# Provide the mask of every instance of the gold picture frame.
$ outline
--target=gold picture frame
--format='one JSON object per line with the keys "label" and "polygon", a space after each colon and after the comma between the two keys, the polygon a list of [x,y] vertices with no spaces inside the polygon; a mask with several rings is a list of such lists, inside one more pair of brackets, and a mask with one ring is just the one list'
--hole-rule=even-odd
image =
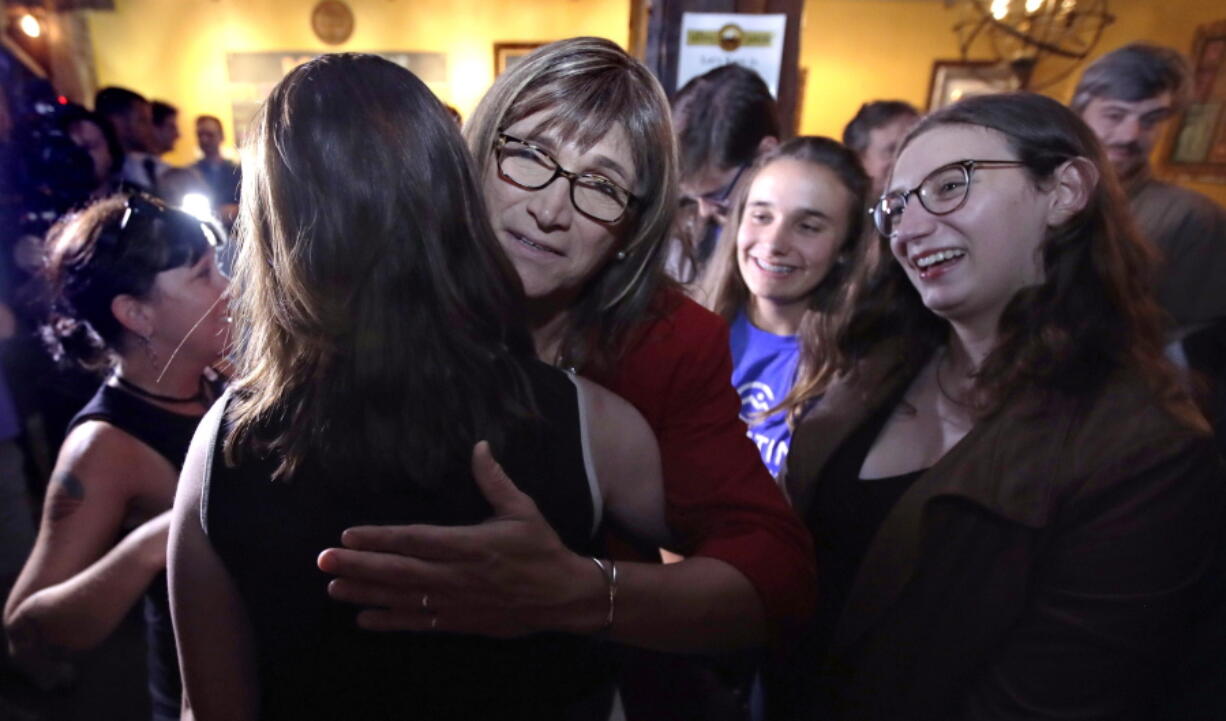
{"label": "gold picture frame", "polygon": [[494,44],[494,65],[495,77],[499,76],[510,67],[536,49],[546,44],[545,42],[502,42]]}
{"label": "gold picture frame", "polygon": [[1192,89],[1190,103],[1174,118],[1170,145],[1165,164],[1168,169],[1178,174],[1216,182],[1226,182],[1226,19],[1198,27],[1191,56],[1192,72]]}
{"label": "gold picture frame", "polygon": [[961,98],[979,94],[1003,92],[1018,90],[1021,84],[1017,74],[1007,65],[992,61],[966,60],[935,60],[930,78],[927,108],[926,112],[933,112],[953,103]]}

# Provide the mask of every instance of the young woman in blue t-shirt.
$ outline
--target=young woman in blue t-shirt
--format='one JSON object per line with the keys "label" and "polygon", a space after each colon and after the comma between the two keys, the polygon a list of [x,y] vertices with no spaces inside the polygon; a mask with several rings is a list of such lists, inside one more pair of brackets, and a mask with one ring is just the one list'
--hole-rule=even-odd
{"label": "young woman in blue t-shirt", "polygon": [[736,229],[735,243],[728,242],[715,261],[721,264],[709,296],[712,309],[729,320],[734,367],[732,380],[742,399],[742,415],[769,471],[777,475],[786,461],[792,418],[818,390],[807,380],[815,375],[811,369],[797,369],[802,344],[818,338],[818,329],[828,321],[847,279],[853,246],[861,236],[869,181],[855,154],[840,143],[825,137],[801,137],[790,140],[758,161],[736,199],[726,227]]}

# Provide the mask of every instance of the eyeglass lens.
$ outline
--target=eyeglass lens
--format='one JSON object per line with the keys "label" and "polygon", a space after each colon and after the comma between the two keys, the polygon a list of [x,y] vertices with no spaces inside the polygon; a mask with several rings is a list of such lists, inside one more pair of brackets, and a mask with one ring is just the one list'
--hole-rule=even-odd
{"label": "eyeglass lens", "polygon": [[[965,200],[969,189],[969,171],[965,165],[951,165],[937,169],[926,177],[914,192],[918,197],[921,204],[928,212],[938,215],[950,213],[960,207]],[[873,218],[879,232],[887,237],[893,234],[902,218],[907,202],[906,196],[911,193],[895,192],[882,197],[874,209]]]}
{"label": "eyeglass lens", "polygon": [[[499,151],[499,169],[503,175],[518,185],[530,189],[539,189],[550,183],[559,173],[559,165],[553,158],[538,148],[512,139],[505,139]],[[571,201],[579,211],[598,220],[609,222],[615,221],[621,217],[629,201],[628,195],[621,189],[605,179],[592,175],[571,175],[564,172],[571,181]]]}

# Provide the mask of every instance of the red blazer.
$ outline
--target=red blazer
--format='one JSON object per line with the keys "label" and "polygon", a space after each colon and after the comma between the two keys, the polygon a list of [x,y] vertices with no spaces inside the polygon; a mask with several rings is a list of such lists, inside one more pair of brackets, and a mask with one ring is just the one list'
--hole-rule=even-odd
{"label": "red blazer", "polygon": [[727,323],[677,291],[666,291],[657,307],[663,311],[638,337],[611,377],[594,379],[633,404],[649,423],[659,442],[667,504],[667,522],[680,543],[678,553],[722,559],[743,573],[758,591],[771,627],[789,626],[804,620],[813,612],[815,591],[813,552],[810,537],[763,464],[739,417],[740,400],[731,384],[731,360]]}

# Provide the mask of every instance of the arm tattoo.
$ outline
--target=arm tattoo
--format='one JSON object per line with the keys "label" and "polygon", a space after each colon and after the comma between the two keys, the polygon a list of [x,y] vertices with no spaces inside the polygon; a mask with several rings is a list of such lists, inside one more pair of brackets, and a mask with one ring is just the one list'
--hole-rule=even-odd
{"label": "arm tattoo", "polygon": [[80,480],[70,472],[63,471],[55,473],[51,480],[52,491],[48,500],[50,521],[54,522],[62,520],[73,514],[83,503],[85,495],[84,487]]}

